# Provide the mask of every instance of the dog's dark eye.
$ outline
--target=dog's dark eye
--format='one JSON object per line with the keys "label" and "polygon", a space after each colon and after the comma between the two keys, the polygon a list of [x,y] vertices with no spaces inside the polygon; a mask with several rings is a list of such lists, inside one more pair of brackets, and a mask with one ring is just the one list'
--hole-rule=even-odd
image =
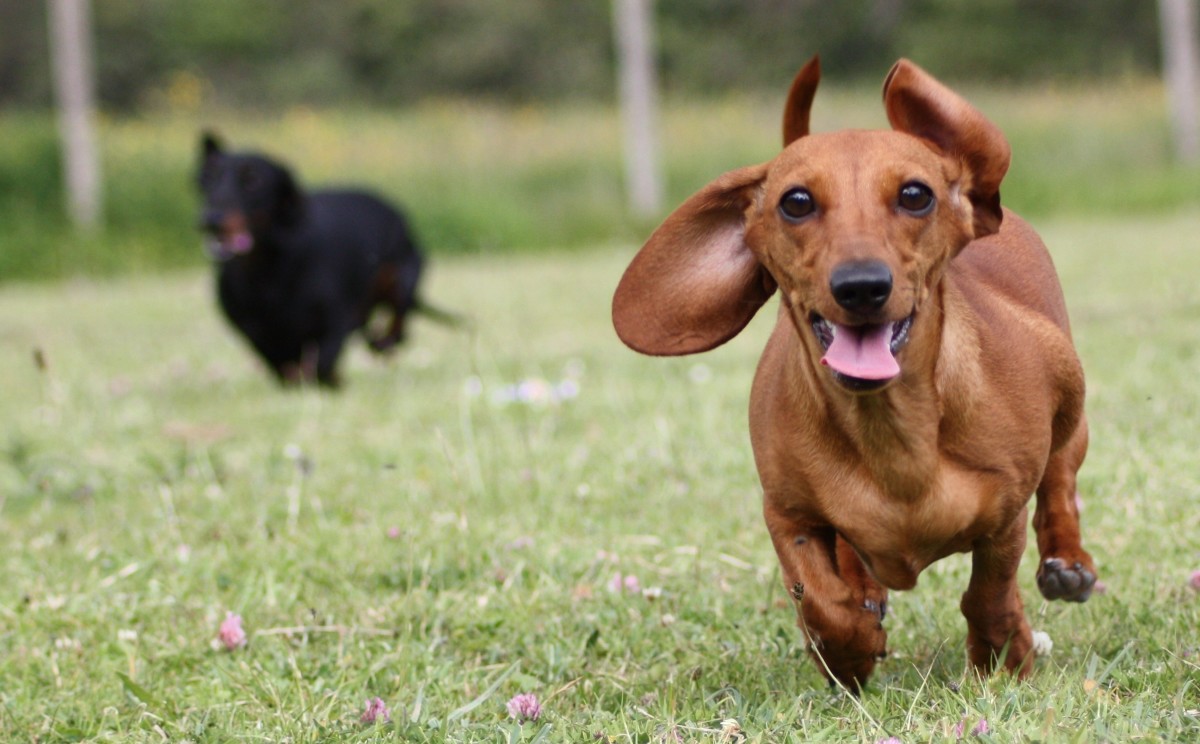
{"label": "dog's dark eye", "polygon": [[813,214],[816,209],[815,201],[809,191],[803,188],[795,188],[785,193],[779,204],[779,211],[789,220],[800,220]]}
{"label": "dog's dark eye", "polygon": [[930,187],[918,182],[909,182],[902,186],[899,192],[897,204],[903,210],[917,216],[923,216],[930,211],[934,203],[934,197]]}

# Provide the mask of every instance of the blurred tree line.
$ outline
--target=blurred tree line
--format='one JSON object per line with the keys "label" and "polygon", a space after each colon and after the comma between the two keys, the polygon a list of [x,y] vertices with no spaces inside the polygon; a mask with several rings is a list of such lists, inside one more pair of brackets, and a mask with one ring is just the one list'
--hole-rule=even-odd
{"label": "blurred tree line", "polygon": [[[171,97],[201,96],[234,106],[350,102],[395,105],[433,96],[479,96],[508,101],[611,97],[614,85],[610,0],[194,0],[94,0],[93,5],[100,100],[108,110],[136,110]],[[715,94],[743,87],[778,88],[811,53],[820,52],[829,77],[878,79],[896,57],[909,56],[948,80],[1020,81],[1045,78],[1084,79],[1123,74],[1154,74],[1158,67],[1156,4],[1145,0],[671,0],[657,0],[656,15],[661,82],[667,94]],[[50,97],[45,4],[26,0],[0,0],[0,106],[45,107]]]}

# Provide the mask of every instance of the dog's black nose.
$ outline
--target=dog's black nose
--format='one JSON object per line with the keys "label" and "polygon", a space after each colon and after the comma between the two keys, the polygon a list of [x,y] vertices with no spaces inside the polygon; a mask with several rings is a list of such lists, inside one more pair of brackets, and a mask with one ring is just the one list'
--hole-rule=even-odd
{"label": "dog's black nose", "polygon": [[893,278],[889,267],[883,262],[876,260],[850,261],[839,265],[833,270],[830,281],[830,289],[837,303],[846,310],[853,312],[867,312],[880,309],[888,300],[893,286]]}

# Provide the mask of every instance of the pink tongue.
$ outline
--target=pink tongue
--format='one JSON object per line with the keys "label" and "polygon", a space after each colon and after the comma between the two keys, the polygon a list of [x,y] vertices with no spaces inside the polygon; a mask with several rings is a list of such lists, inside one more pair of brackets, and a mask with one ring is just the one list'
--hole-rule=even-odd
{"label": "pink tongue", "polygon": [[883,325],[853,327],[835,324],[835,331],[833,340],[821,361],[834,370],[846,376],[867,380],[880,380],[889,379],[899,374],[900,368],[889,348],[894,324],[888,323]]}
{"label": "pink tongue", "polygon": [[231,251],[235,254],[239,254],[247,252],[253,247],[253,237],[247,232],[237,232],[228,239],[228,244]]}

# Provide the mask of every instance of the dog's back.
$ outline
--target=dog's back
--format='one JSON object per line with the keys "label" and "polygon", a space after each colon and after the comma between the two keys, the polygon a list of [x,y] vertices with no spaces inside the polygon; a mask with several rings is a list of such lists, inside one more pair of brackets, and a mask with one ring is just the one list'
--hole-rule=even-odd
{"label": "dog's back", "polygon": [[304,206],[305,217],[295,228],[294,238],[297,244],[310,254],[314,263],[314,280],[325,285],[327,291],[341,295],[344,302],[364,304],[363,313],[382,300],[371,291],[380,278],[381,272],[401,277],[409,297],[415,292],[423,260],[412,239],[408,223],[403,214],[371,193],[350,189],[317,190],[307,195]]}

